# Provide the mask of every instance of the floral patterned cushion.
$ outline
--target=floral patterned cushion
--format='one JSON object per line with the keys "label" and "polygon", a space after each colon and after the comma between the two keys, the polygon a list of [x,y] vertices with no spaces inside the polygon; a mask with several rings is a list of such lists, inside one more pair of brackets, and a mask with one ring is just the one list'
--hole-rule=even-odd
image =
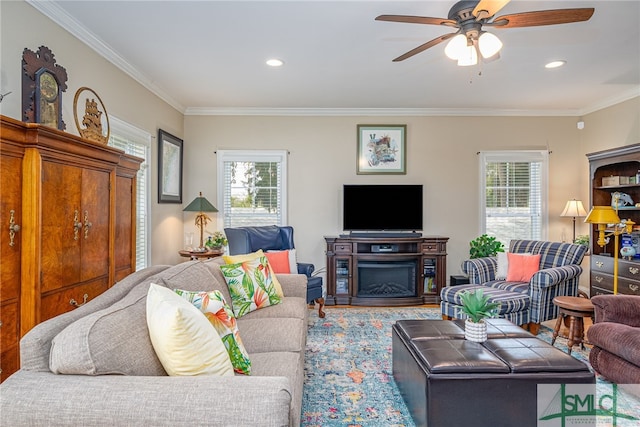
{"label": "floral patterned cushion", "polygon": [[241,317],[250,312],[265,307],[281,303],[281,297],[278,295],[273,282],[274,275],[265,255],[257,258],[239,263],[222,265],[221,264],[220,268],[227,283],[232,299],[233,310],[237,318]]}
{"label": "floral patterned cushion", "polygon": [[249,375],[251,371],[251,362],[248,354],[241,340],[234,313],[225,300],[221,292],[217,290],[209,292],[204,291],[200,292],[192,292],[179,289],[173,289],[177,294],[190,302],[203,313],[216,330],[223,342],[228,353],[235,372],[242,374]]}

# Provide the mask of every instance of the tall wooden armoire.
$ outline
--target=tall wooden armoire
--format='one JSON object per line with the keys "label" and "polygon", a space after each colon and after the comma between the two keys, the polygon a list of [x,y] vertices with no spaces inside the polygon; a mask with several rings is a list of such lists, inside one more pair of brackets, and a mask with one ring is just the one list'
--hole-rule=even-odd
{"label": "tall wooden armoire", "polygon": [[1,342],[0,365],[0,380],[4,379],[19,368],[19,339],[38,323],[76,308],[103,292],[119,280],[135,270],[136,175],[142,159],[125,154],[120,150],[41,125],[25,123],[0,115],[0,336]]}

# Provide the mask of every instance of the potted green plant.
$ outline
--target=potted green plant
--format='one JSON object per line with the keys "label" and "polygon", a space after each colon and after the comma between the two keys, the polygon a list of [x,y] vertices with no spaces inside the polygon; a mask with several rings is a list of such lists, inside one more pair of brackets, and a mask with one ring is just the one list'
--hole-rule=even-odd
{"label": "potted green plant", "polygon": [[504,247],[503,243],[499,241],[494,237],[484,234],[470,241],[470,258],[479,258],[483,257],[496,256],[498,252],[504,252]]}
{"label": "potted green plant", "polygon": [[589,240],[590,242],[589,235],[580,235],[575,238],[574,243],[577,244],[585,246],[589,246]]}
{"label": "potted green plant", "polygon": [[462,306],[462,310],[468,317],[465,321],[465,339],[476,342],[484,342],[487,338],[487,325],[484,319],[490,317],[495,317],[500,304],[496,302],[490,302],[489,297],[483,294],[483,289],[478,289],[474,291],[467,290],[463,292],[460,297]]}
{"label": "potted green plant", "polygon": [[227,245],[228,241],[223,233],[219,231],[216,231],[208,238],[205,244],[206,248],[218,250]]}

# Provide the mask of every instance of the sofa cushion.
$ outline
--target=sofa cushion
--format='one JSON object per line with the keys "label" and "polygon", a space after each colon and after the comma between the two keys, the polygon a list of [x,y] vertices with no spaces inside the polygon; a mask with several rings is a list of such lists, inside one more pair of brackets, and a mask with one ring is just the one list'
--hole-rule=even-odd
{"label": "sofa cushion", "polygon": [[305,350],[306,332],[306,323],[302,319],[288,318],[241,318],[237,320],[240,333],[244,340],[245,346],[253,361],[253,354],[276,351],[300,352]]}
{"label": "sofa cushion", "polygon": [[148,291],[146,315],[151,341],[158,357],[169,376],[192,375],[202,375],[233,376],[233,367],[224,344],[215,329],[202,312],[192,304],[174,292],[164,287],[152,283]]}
{"label": "sofa cushion", "polygon": [[234,264],[228,264],[220,266],[222,272],[229,287],[234,312],[237,318],[255,310],[277,304],[281,302],[281,298],[277,293],[273,281],[274,276],[268,264],[267,258],[263,256],[252,260]]}
{"label": "sofa cushion", "polygon": [[211,292],[196,292],[174,289],[177,294],[191,303],[203,313],[216,330],[223,342],[228,353],[235,372],[248,375],[251,373],[251,361],[243,344],[237,326],[235,315],[225,300],[221,292],[216,290]]}
{"label": "sofa cushion", "polygon": [[290,267],[288,251],[268,251],[265,255],[268,260],[273,272],[281,274],[291,274],[292,272]]}
{"label": "sofa cushion", "polygon": [[529,282],[532,276],[539,270],[540,260],[540,254],[532,255],[528,255],[512,253],[507,253],[508,261],[508,267],[506,280],[514,282],[520,281],[525,282]]}
{"label": "sofa cushion", "polygon": [[71,323],[53,338],[49,359],[49,367],[52,372],[62,374],[96,375],[115,374],[148,376],[153,375],[167,375],[152,346],[146,320],[146,297],[150,282],[165,282],[179,288],[192,291],[199,290],[209,291],[219,287],[228,295],[227,285],[220,285],[209,269],[197,261],[178,264],[144,280],[121,299],[104,309],[96,311]]}
{"label": "sofa cushion", "polygon": [[[234,255],[224,255],[223,258],[226,264],[234,264],[243,263],[249,261],[253,261],[262,257],[266,255],[261,248],[254,252],[246,254]],[[277,293],[282,299],[283,295],[284,297],[281,285],[275,275],[272,275],[272,280],[275,287]],[[267,262],[272,272],[275,273],[275,271],[270,264],[267,257]]]}
{"label": "sofa cushion", "polygon": [[95,312],[73,322],[54,337],[52,342],[49,360],[49,368],[55,374],[101,375],[114,374],[152,376],[167,375],[153,348],[146,323],[146,298],[150,281],[146,281],[131,290],[126,296],[109,307]]}

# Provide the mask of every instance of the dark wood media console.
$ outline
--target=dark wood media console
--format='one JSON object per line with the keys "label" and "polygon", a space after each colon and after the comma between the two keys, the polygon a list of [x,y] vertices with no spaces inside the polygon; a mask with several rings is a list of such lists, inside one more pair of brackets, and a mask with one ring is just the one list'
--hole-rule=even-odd
{"label": "dark wood media console", "polygon": [[446,284],[446,245],[449,238],[440,236],[428,236],[388,237],[373,235],[376,237],[325,236],[327,261],[327,305],[394,306],[440,303],[440,291]]}

